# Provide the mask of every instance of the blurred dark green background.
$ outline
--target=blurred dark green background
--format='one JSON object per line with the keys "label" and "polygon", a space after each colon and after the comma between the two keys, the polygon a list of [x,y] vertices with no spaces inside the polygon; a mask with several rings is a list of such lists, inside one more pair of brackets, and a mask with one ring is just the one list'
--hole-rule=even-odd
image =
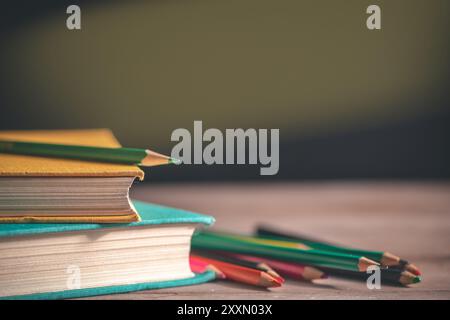
{"label": "blurred dark green background", "polygon": [[[50,129],[110,127],[125,146],[150,147],[169,154],[173,144],[169,138],[174,129],[182,127],[192,130],[193,120],[203,120],[204,127],[229,128],[281,128],[280,171],[277,177],[259,177],[259,166],[187,166],[153,169],[146,180],[307,179],[353,179],[357,178],[446,179],[450,177],[450,96],[449,92],[450,68],[449,18],[450,2],[446,0],[419,1],[415,0],[378,1],[350,0],[286,1],[245,0],[233,1],[202,0],[132,1],[7,1],[2,5],[0,24],[0,129]],[[69,4],[79,4],[82,12],[82,31],[69,31],[66,27],[66,9]],[[366,28],[366,7],[375,3],[382,8],[382,30],[370,31]]]}

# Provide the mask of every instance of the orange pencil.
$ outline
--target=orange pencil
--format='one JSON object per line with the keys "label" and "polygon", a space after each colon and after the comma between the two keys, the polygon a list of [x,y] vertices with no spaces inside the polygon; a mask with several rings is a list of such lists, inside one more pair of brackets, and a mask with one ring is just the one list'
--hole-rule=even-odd
{"label": "orange pencil", "polygon": [[270,275],[266,272],[237,265],[225,262],[199,256],[195,255],[191,255],[191,257],[202,262],[213,265],[223,272],[226,278],[234,281],[267,288],[272,287],[278,287],[282,285],[282,283]]}
{"label": "orange pencil", "polygon": [[191,270],[195,273],[202,273],[208,271],[212,271],[215,273],[216,277],[217,278],[221,279],[225,279],[226,277],[224,273],[214,265],[207,263],[196,258],[191,256],[190,259],[190,266]]}

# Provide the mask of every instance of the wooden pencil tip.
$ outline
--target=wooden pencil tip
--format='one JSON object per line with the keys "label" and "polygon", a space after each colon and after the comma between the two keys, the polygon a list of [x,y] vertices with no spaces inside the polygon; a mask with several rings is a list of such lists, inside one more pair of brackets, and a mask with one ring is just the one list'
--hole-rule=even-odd
{"label": "wooden pencil tip", "polygon": [[272,287],[278,287],[282,286],[282,282],[281,282],[276,278],[272,277],[272,276],[265,272],[261,272],[260,283],[261,286],[269,288]]}
{"label": "wooden pencil tip", "polygon": [[283,277],[279,276],[273,276],[276,280],[282,284],[286,281],[285,280]]}
{"label": "wooden pencil tip", "polygon": [[302,275],[305,280],[310,280],[310,281],[319,279],[323,279],[327,277],[324,272],[316,268],[307,266],[304,269],[303,275]]}
{"label": "wooden pencil tip", "polygon": [[402,271],[399,278],[399,283],[401,283],[403,285],[407,285],[411,284],[416,283],[415,280],[416,282],[415,278],[418,277],[408,271]]}
{"label": "wooden pencil tip", "polygon": [[150,150],[146,150],[146,152],[147,156],[142,159],[140,164],[138,165],[145,166],[152,166],[165,165],[171,163],[171,158],[167,156]]}
{"label": "wooden pencil tip", "polygon": [[400,257],[388,252],[384,252],[380,262],[382,266],[395,266],[399,265],[401,261]]}
{"label": "wooden pencil tip", "polygon": [[260,263],[257,265],[269,274],[275,278],[278,278],[282,280],[282,282],[284,282],[284,278],[269,266],[268,264],[264,263]]}
{"label": "wooden pencil tip", "polygon": [[365,257],[361,257],[359,260],[358,267],[359,271],[363,271],[365,272],[369,266],[379,266],[379,262],[378,264],[377,262],[372,260]]}
{"label": "wooden pencil tip", "polygon": [[406,270],[417,276],[423,275],[422,274],[420,270],[419,270],[417,266],[408,263],[405,267]]}

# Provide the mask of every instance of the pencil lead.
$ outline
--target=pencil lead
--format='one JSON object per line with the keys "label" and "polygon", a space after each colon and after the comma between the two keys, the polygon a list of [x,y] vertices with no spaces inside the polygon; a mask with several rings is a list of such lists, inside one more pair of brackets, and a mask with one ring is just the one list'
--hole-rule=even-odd
{"label": "pencil lead", "polygon": [[172,158],[173,157],[169,158],[169,163],[173,164],[178,165],[182,164],[182,161],[180,159]]}
{"label": "pencil lead", "polygon": [[275,280],[282,284],[283,282],[284,284],[285,280],[283,277],[279,276],[272,275],[272,274],[268,272],[272,277],[274,277]]}
{"label": "pencil lead", "polygon": [[412,282],[413,284],[418,283],[422,281],[422,277],[420,276],[415,276],[417,277],[413,278]]}

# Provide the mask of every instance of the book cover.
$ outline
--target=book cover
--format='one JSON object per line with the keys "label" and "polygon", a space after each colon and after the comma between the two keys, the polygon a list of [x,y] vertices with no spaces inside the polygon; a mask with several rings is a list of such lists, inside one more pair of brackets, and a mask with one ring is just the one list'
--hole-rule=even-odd
{"label": "book cover", "polygon": [[[143,181],[144,173],[138,166],[129,165],[86,161],[45,157],[0,153],[0,177],[123,177],[136,177]],[[52,143],[107,147],[120,147],[120,144],[109,129],[89,129],[85,130],[56,130],[0,131],[0,139],[5,139],[21,141]],[[79,216],[64,215],[58,216],[32,216],[28,215],[18,216],[0,216],[0,223],[13,223],[36,222],[42,223],[51,222],[62,223],[66,222],[75,223],[124,223],[140,220],[136,213],[117,215],[101,215]]]}
{"label": "book cover", "polygon": [[[208,226],[214,223],[214,218],[210,216],[195,213],[188,211],[134,200],[133,203],[138,211],[142,219],[142,221],[125,224],[74,224],[70,223],[66,224],[0,224],[0,240],[9,237],[18,237],[28,235],[33,235],[76,231],[126,227],[129,228],[151,225],[180,224],[196,224]],[[39,293],[9,297],[5,299],[57,299],[83,297],[119,293],[124,293],[134,291],[164,288],[168,287],[190,285],[212,280],[216,277],[213,272],[206,272],[189,278],[158,282],[142,283],[123,285],[89,288],[85,288],[54,292]]]}

